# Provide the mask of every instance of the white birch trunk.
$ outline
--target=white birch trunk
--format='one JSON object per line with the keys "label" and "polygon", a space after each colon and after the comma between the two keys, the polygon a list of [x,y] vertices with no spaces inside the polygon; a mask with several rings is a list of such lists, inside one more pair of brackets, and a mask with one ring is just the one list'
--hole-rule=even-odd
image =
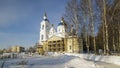
{"label": "white birch trunk", "polygon": [[103,10],[104,16],[103,14],[105,28],[105,42],[107,55],[109,55],[109,51],[108,40],[108,27],[106,17],[106,4],[105,0],[103,0]]}

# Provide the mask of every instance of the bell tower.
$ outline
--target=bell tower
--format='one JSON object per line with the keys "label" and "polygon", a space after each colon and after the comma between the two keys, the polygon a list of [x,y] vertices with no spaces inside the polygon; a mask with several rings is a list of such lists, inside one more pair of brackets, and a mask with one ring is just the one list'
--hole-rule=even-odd
{"label": "bell tower", "polygon": [[42,42],[46,41],[48,38],[49,31],[50,27],[50,23],[48,19],[47,20],[47,15],[45,11],[42,22],[40,24],[40,33],[39,44],[43,45],[42,44]]}

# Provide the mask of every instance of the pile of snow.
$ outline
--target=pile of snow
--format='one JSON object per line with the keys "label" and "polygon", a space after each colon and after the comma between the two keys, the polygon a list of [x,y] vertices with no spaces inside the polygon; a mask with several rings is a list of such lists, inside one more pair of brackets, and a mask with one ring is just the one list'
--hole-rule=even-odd
{"label": "pile of snow", "polygon": [[66,53],[66,55],[78,56],[78,57],[89,60],[96,61],[100,61],[104,62],[109,63],[120,65],[120,56],[107,56],[101,55],[87,54],[76,54],[70,53]]}

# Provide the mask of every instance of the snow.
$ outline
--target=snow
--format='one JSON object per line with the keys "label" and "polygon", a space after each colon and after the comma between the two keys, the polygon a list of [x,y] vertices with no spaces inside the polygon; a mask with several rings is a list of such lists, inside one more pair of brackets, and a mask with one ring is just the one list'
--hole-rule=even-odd
{"label": "snow", "polygon": [[67,66],[65,67],[72,68],[70,67],[77,68],[92,68],[96,67],[94,63],[93,62],[84,60],[84,59],[83,59],[78,58],[74,59],[65,64]]}
{"label": "snow", "polygon": [[118,65],[120,65],[120,56],[105,56],[101,55],[87,54],[76,54],[70,53],[66,53],[66,55],[78,56],[78,57],[89,60],[95,61],[99,61],[103,62],[110,63]]}
{"label": "snow", "polygon": [[[5,62],[4,64],[4,68],[120,68],[120,66],[118,65],[107,63],[103,62],[99,62],[100,60],[103,61],[109,61],[111,58],[108,56],[98,56],[91,54],[92,55],[83,54],[79,54],[67,53],[63,54],[59,53],[50,53],[49,56],[42,56],[38,55],[32,56],[27,57],[29,56],[25,56],[22,58],[8,59],[0,60],[0,67],[1,67],[3,62]],[[114,59],[116,57],[115,55]],[[119,58],[120,57],[116,58],[119,59]],[[95,61],[90,61],[93,60]],[[118,61],[117,59],[116,61]],[[109,59],[106,59],[107,58]]]}

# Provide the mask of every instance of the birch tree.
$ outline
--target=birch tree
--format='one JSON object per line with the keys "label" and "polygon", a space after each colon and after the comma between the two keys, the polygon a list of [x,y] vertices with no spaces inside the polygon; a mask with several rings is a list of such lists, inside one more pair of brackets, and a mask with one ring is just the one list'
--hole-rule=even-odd
{"label": "birch tree", "polygon": [[97,54],[96,49],[95,34],[94,33],[94,24],[93,11],[93,5],[92,7],[93,0],[89,0],[88,3],[89,1],[88,5],[89,3],[89,14],[90,18],[89,16],[90,20],[89,22],[91,23],[91,28],[92,38],[94,49],[94,53]]}

